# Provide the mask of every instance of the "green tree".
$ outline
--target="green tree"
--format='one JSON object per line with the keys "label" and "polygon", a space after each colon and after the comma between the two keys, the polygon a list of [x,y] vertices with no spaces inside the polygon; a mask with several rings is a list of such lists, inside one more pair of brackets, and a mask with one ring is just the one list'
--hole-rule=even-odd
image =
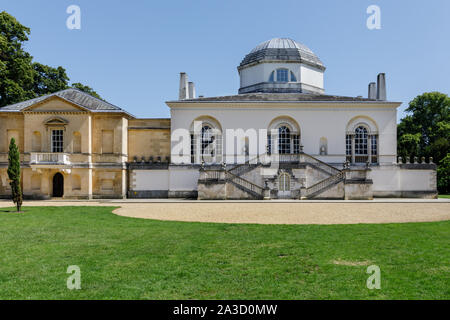
{"label": "green tree", "polygon": [[76,88],[95,97],[99,99],[102,99],[99,94],[90,87],[82,84],[80,83],[72,83],[72,87]]}
{"label": "green tree", "polygon": [[[11,15],[4,11],[0,13],[0,107],[62,90],[69,87],[69,79],[64,68],[60,66],[56,68],[32,61],[33,57],[23,49],[23,44],[29,39],[30,29],[22,25]],[[98,94],[91,88],[80,83],[74,83],[73,86],[83,91],[96,97],[100,98]]]}
{"label": "green tree", "polygon": [[10,142],[9,148],[8,159],[8,167],[7,171],[10,182],[11,189],[12,193],[12,199],[16,206],[18,212],[20,211],[22,204],[22,192],[20,184],[21,177],[20,162],[20,157],[19,150],[13,137]]}
{"label": "green tree", "polygon": [[[407,115],[400,122],[397,129],[398,137],[398,154],[403,157],[411,157],[415,156],[419,157],[433,157],[435,163],[440,164],[443,159],[448,157],[450,152],[450,96],[439,92],[429,92],[418,96],[410,102],[409,106],[406,110]],[[443,192],[446,180],[448,185],[448,171],[442,170],[438,170],[438,184],[440,192]]]}
{"label": "green tree", "polygon": [[450,192],[450,154],[447,154],[447,156],[439,162],[439,167],[438,165],[437,173],[440,178],[438,180],[438,188],[442,194],[449,194]]}
{"label": "green tree", "polygon": [[20,101],[26,100],[34,97],[35,95],[32,89],[34,72],[32,66],[32,56],[23,49],[23,42],[27,41],[30,33],[30,29],[20,24],[14,17],[3,11],[0,14],[0,107]]}
{"label": "green tree", "polygon": [[60,66],[55,68],[35,62],[32,64],[34,72],[33,91],[37,97],[39,96],[59,91],[68,88],[68,83],[69,79],[64,68]]}

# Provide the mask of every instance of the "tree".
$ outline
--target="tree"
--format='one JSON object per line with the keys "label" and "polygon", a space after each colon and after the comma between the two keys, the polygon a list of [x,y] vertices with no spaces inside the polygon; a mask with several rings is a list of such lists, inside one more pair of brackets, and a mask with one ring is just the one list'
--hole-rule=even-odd
{"label": "tree", "polygon": [[55,68],[35,62],[32,66],[34,71],[33,92],[38,96],[39,96],[59,91],[68,88],[68,83],[69,79],[64,68],[60,66]]}
{"label": "tree", "polygon": [[22,204],[22,192],[20,184],[20,178],[21,174],[20,169],[20,156],[19,151],[14,138],[11,138],[9,147],[8,160],[8,168],[7,172],[9,177],[12,194],[12,199],[16,206],[18,212],[20,211]]}
{"label": "tree", "polygon": [[438,165],[437,173],[440,178],[438,180],[438,189],[444,194],[449,194],[450,192],[450,154],[447,154],[447,156],[439,162],[439,167]]}
{"label": "tree", "polygon": [[[409,106],[405,111],[409,114],[401,120],[397,128],[398,138],[398,155],[405,157],[410,157],[414,156],[421,157],[433,157],[435,163],[440,164],[443,159],[448,157],[450,152],[450,96],[439,92],[429,92],[418,96],[410,102]],[[446,175],[449,171],[442,170],[438,170],[438,184],[440,192],[444,192],[444,183],[449,180]]]}
{"label": "tree", "polygon": [[[69,87],[69,79],[64,68],[60,66],[56,68],[32,61],[33,57],[23,49],[23,44],[27,41],[31,30],[19,23],[14,17],[4,11],[0,13],[0,108],[4,106],[63,90]],[[74,83],[73,86],[83,91],[96,97],[100,98],[98,94],[91,88],[80,83]]]}
{"label": "tree", "polygon": [[14,17],[3,11],[0,14],[0,107],[20,101],[27,100],[36,96],[32,90],[33,81],[32,56],[28,53],[24,51],[22,46],[23,42],[27,41],[30,33],[30,29],[20,24]]}
{"label": "tree", "polygon": [[99,94],[90,87],[82,84],[80,83],[72,83],[72,87],[76,88],[95,97],[99,99],[102,99]]}

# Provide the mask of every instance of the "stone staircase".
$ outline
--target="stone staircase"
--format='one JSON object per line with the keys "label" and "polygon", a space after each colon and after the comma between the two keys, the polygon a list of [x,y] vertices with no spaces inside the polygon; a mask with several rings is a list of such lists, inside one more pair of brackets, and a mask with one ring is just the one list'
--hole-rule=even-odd
{"label": "stone staircase", "polygon": [[345,172],[341,171],[331,176],[305,189],[306,192],[305,197],[307,199],[311,199],[322,193],[344,180],[345,176]]}
{"label": "stone staircase", "polygon": [[244,164],[239,164],[228,170],[226,170],[226,177],[228,181],[241,190],[245,192],[251,196],[255,199],[263,199],[264,193],[264,188],[242,177],[242,175],[250,172],[261,166],[262,164],[261,162],[253,163],[257,158],[247,160]]}
{"label": "stone staircase", "polygon": [[[283,161],[288,162],[293,165],[306,165],[322,173],[322,176],[327,176],[324,179],[304,189],[301,194],[301,199],[313,199],[341,182],[345,180],[345,172],[334,167],[310,155],[301,152],[300,154],[286,155],[290,157],[279,157]],[[224,175],[225,181],[229,183],[246,194],[252,199],[263,199],[268,190],[264,187],[243,177],[243,176],[262,166],[262,163],[256,159],[251,159],[242,164],[237,165],[227,170],[221,171]]]}

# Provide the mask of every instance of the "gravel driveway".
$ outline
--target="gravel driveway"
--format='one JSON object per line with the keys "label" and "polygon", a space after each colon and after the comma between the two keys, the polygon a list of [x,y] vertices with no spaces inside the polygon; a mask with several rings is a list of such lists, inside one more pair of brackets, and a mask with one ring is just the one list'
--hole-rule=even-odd
{"label": "gravel driveway", "polygon": [[[230,223],[283,224],[345,224],[368,223],[395,223],[437,221],[450,220],[450,201],[440,200],[434,200],[409,202],[404,200],[383,202],[382,201],[364,202],[306,202],[298,201],[294,202],[260,201],[247,202],[227,201],[214,202],[170,200],[153,200],[149,202],[106,201],[102,202],[92,201],[24,201],[24,206],[120,206],[114,212],[115,214],[128,217],[163,220]],[[11,207],[13,202],[7,201],[0,201],[0,207]]]}

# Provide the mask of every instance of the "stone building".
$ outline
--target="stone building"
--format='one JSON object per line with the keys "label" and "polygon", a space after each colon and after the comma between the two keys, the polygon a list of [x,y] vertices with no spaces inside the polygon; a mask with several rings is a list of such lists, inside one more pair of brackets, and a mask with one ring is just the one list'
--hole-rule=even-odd
{"label": "stone building", "polygon": [[276,38],[262,43],[245,56],[238,68],[240,79],[239,94],[219,97],[196,97],[194,83],[188,82],[186,73],[181,73],[179,99],[167,102],[172,119],[138,119],[120,108],[72,88],[0,109],[0,196],[7,197],[10,192],[6,171],[8,145],[12,136],[18,141],[22,164],[24,196],[31,198],[61,197],[79,199],[104,198],[125,198],[186,197],[204,199],[317,199],[324,198],[347,199],[371,199],[375,197],[436,197],[436,165],[429,159],[397,159],[396,114],[400,103],[386,100],[385,74],[378,74],[377,83],[369,83],[367,98],[326,95],[323,83],[325,65],[309,48],[293,40]]}

